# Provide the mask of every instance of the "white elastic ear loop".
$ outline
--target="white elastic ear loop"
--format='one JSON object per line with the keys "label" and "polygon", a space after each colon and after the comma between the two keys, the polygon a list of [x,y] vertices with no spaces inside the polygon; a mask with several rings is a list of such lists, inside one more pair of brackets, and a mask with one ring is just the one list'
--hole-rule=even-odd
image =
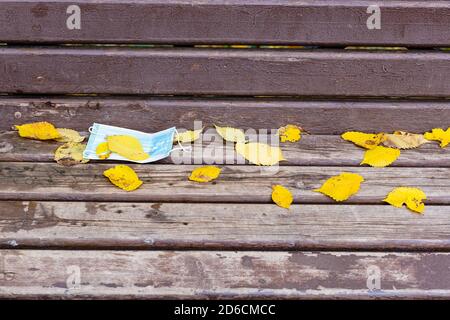
{"label": "white elastic ear loop", "polygon": [[[184,152],[190,151],[192,150],[192,146],[184,147],[183,146],[179,140],[177,138],[177,142],[179,146],[179,148],[174,148],[169,152],[172,153],[173,151],[182,150]],[[179,134],[176,128],[175,129],[176,135],[178,136]]]}
{"label": "white elastic ear loop", "polygon": [[88,128],[89,133],[92,133],[93,129],[93,126],[92,126]]}

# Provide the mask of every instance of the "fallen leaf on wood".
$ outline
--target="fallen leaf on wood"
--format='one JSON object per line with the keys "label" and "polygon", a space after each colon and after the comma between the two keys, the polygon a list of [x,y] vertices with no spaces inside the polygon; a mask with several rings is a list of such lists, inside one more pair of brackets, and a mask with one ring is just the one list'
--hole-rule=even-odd
{"label": "fallen leaf on wood", "polygon": [[69,142],[57,148],[55,152],[54,159],[57,163],[66,166],[72,166],[77,164],[90,162],[89,160],[83,158],[83,153],[86,147],[86,144],[75,142]]}
{"label": "fallen leaf on wood", "polygon": [[60,138],[60,134],[54,126],[53,124],[46,122],[37,122],[21,125],[16,125],[15,127],[18,131],[20,137],[41,140],[51,140],[55,139]]}
{"label": "fallen leaf on wood", "polygon": [[216,179],[220,174],[221,170],[220,168],[213,166],[203,166],[193,170],[189,178],[189,180],[197,182],[209,182]]}
{"label": "fallen leaf on wood", "polygon": [[367,149],[373,149],[380,144],[383,138],[383,133],[376,134],[368,133],[364,133],[360,132],[350,131],[351,132],[346,132],[341,135],[342,138],[347,141],[353,142],[354,144]]}
{"label": "fallen leaf on wood", "polygon": [[107,170],[103,173],[110,181],[112,183],[118,187],[126,191],[131,191],[135,190],[141,186],[143,182],[139,178],[134,170],[128,166],[124,165],[118,165],[114,167]]}
{"label": "fallen leaf on wood", "polygon": [[361,164],[367,164],[374,167],[385,167],[393,163],[400,155],[400,149],[389,148],[381,146],[377,146],[376,148],[365,151],[364,158]]}
{"label": "fallen leaf on wood", "polygon": [[61,137],[54,139],[59,142],[65,142],[63,143],[70,142],[80,142],[84,141],[85,138],[79,134],[80,133],[72,129],[60,128],[55,129],[57,130],[60,136]]}
{"label": "fallen leaf on wood", "polygon": [[289,124],[285,126],[278,129],[278,134],[281,142],[296,142],[300,140],[301,138],[301,132],[302,130],[299,126]]}
{"label": "fallen leaf on wood", "polygon": [[235,146],[236,152],[242,156],[250,162],[257,165],[271,166],[276,164],[280,161],[286,160],[283,156],[281,149],[278,147],[274,147],[267,144],[252,142],[248,143],[237,143]]}
{"label": "fallen leaf on wood", "polygon": [[189,143],[194,141],[198,139],[203,130],[204,129],[200,129],[196,130],[191,130],[180,133],[177,134],[174,139],[174,142],[178,143]]}
{"label": "fallen leaf on wood", "polygon": [[339,175],[331,177],[318,189],[314,190],[314,191],[322,193],[330,197],[336,201],[342,201],[346,200],[351,196],[359,191],[360,185],[364,180],[364,178],[357,174],[344,172]]}
{"label": "fallen leaf on wood", "polygon": [[112,152],[116,153],[127,159],[135,161],[140,161],[148,159],[150,156],[144,152],[141,142],[136,138],[132,136],[124,135],[115,135],[107,137],[108,149]]}
{"label": "fallen leaf on wood", "polygon": [[214,125],[216,130],[223,139],[227,141],[234,142],[244,142],[246,141],[245,134],[241,129],[238,129],[230,127],[221,127]]}
{"label": "fallen leaf on wood", "polygon": [[99,158],[103,160],[109,158],[111,152],[109,149],[108,142],[101,142],[96,148],[96,153]]}
{"label": "fallen leaf on wood", "polygon": [[393,148],[402,149],[409,149],[416,148],[424,144],[430,142],[421,134],[415,134],[401,131],[397,131],[392,134],[384,134],[384,138],[382,142],[384,146]]}
{"label": "fallen leaf on wood", "polygon": [[440,147],[443,148],[447,146],[450,142],[450,128],[449,128],[445,131],[441,128],[433,128],[431,132],[427,132],[423,135],[427,140],[440,141]]}
{"label": "fallen leaf on wood", "polygon": [[423,213],[425,206],[422,201],[426,199],[426,195],[422,190],[418,188],[404,187],[400,187],[391,191],[383,201],[384,201],[396,207],[400,207],[404,204],[411,210],[418,213]]}
{"label": "fallen leaf on wood", "polygon": [[293,201],[293,197],[291,192],[286,188],[283,186],[279,185],[275,185],[273,186],[272,187],[272,194],[271,196],[273,201],[279,206],[283,208],[289,209],[289,208]]}

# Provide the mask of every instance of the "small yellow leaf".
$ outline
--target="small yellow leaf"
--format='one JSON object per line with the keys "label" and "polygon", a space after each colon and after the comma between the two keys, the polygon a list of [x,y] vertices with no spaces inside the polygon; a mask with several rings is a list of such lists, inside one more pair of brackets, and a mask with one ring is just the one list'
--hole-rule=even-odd
{"label": "small yellow leaf", "polygon": [[103,160],[109,158],[111,151],[110,151],[108,146],[108,142],[103,142],[99,144],[96,149],[96,153],[99,158]]}
{"label": "small yellow leaf", "polygon": [[80,135],[77,131],[70,129],[62,128],[58,128],[56,129],[60,135],[60,137],[55,139],[56,141],[61,142],[65,142],[63,143],[70,142],[82,142],[84,139],[84,137]]}
{"label": "small yellow leaf", "polygon": [[32,123],[21,125],[16,125],[15,127],[18,131],[20,137],[41,140],[50,140],[59,138],[60,134],[55,127],[51,123],[45,122],[35,122],[37,123]]}
{"label": "small yellow leaf", "polygon": [[103,173],[110,181],[112,183],[118,187],[126,191],[131,191],[135,190],[141,186],[143,182],[139,178],[133,169],[128,166],[124,165],[118,165],[114,167],[107,170]]}
{"label": "small yellow leaf", "polygon": [[433,131],[429,132],[425,132],[424,136],[427,140],[440,141],[440,147],[443,148],[447,146],[450,142],[450,127],[445,131],[441,128],[436,128],[431,130]]}
{"label": "small yellow leaf", "polygon": [[424,135],[420,134],[415,134],[401,131],[397,131],[392,134],[384,134],[384,138],[382,144],[387,147],[395,148],[400,149],[410,149],[419,147],[421,145],[430,142],[424,138]]}
{"label": "small yellow leaf", "polygon": [[272,200],[280,207],[289,209],[289,208],[293,201],[293,197],[291,192],[286,188],[283,186],[279,185],[276,185],[272,186]]}
{"label": "small yellow leaf", "polygon": [[299,126],[289,124],[285,126],[278,129],[278,134],[281,142],[296,142],[300,140],[301,138],[301,132],[302,130]]}
{"label": "small yellow leaf", "polygon": [[364,180],[364,178],[357,174],[344,172],[339,175],[331,177],[318,189],[314,190],[314,191],[322,193],[330,197],[336,201],[342,201],[346,200],[351,196],[359,191],[360,185]]}
{"label": "small yellow leaf", "polygon": [[252,142],[248,143],[237,143],[235,146],[236,152],[242,156],[250,162],[254,164],[259,165],[269,166],[277,164],[279,161],[286,160],[283,156],[281,149],[278,147],[274,147],[267,144]]}
{"label": "small yellow leaf", "polygon": [[108,149],[112,152],[114,152],[130,160],[137,161],[147,160],[150,156],[144,152],[141,142],[136,138],[132,136],[122,135],[115,135],[113,136],[109,136],[106,138],[108,143]]}
{"label": "small yellow leaf", "polygon": [[174,139],[174,142],[185,143],[193,142],[199,138],[201,133],[202,133],[203,129],[200,129],[196,130],[191,130],[180,133],[177,134]]}
{"label": "small yellow leaf", "polygon": [[216,130],[223,139],[227,141],[234,142],[244,142],[246,141],[245,134],[241,129],[239,129],[228,127],[221,127],[214,125],[216,129]]}
{"label": "small yellow leaf", "polygon": [[382,133],[376,134],[368,133],[356,132],[352,131],[350,132],[346,132],[340,136],[344,139],[344,140],[353,142],[355,144],[364,148],[369,149],[373,149],[380,144],[383,139],[383,135]]}
{"label": "small yellow leaf", "polygon": [[411,210],[418,213],[423,213],[425,206],[422,200],[426,200],[426,195],[421,189],[417,188],[403,187],[399,187],[390,192],[384,201],[396,207],[400,207],[404,204]]}
{"label": "small yellow leaf", "polygon": [[374,167],[385,167],[393,163],[400,155],[400,150],[398,149],[389,148],[381,146],[377,146],[376,148],[369,150],[365,152],[364,158],[361,164],[367,164]]}
{"label": "small yellow leaf", "polygon": [[220,174],[221,170],[220,168],[213,166],[203,166],[193,170],[189,178],[189,180],[197,182],[209,182],[216,179]]}
{"label": "small yellow leaf", "polygon": [[66,166],[70,166],[82,163],[86,163],[90,160],[83,158],[83,153],[86,147],[86,144],[75,142],[69,142],[57,148],[55,152],[54,159],[57,163]]}

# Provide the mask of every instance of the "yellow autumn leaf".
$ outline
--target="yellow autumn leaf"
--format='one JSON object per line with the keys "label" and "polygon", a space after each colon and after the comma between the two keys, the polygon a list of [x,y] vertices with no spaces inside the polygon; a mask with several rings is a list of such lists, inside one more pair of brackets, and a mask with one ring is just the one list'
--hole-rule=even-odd
{"label": "yellow autumn leaf", "polygon": [[423,135],[427,140],[440,141],[440,147],[443,148],[447,146],[450,142],[450,127],[445,131],[441,128],[434,128],[431,132],[427,132]]}
{"label": "yellow autumn leaf", "polygon": [[79,134],[80,133],[72,129],[60,128],[55,129],[57,130],[60,136],[61,137],[54,139],[59,142],[65,142],[63,143],[70,142],[82,142],[85,138]]}
{"label": "yellow autumn leaf", "polygon": [[236,152],[242,156],[250,162],[257,165],[271,166],[276,164],[280,161],[286,160],[283,156],[281,149],[278,147],[274,147],[267,144],[252,142],[248,143],[236,143],[235,148]]}
{"label": "yellow autumn leaf", "polygon": [[389,148],[381,146],[377,146],[376,148],[369,150],[365,152],[364,158],[360,165],[367,164],[374,167],[385,167],[393,163],[400,155],[400,149]]}
{"label": "yellow autumn leaf", "polygon": [[380,144],[383,139],[383,133],[376,134],[351,131],[352,132],[346,132],[341,135],[341,136],[344,140],[352,142],[357,145],[367,149],[373,149]]}
{"label": "yellow autumn leaf", "polygon": [[118,187],[126,191],[131,191],[135,190],[141,186],[143,182],[139,178],[134,170],[128,166],[124,165],[118,165],[114,167],[107,170],[103,173],[110,181],[112,183]]}
{"label": "yellow autumn leaf", "polygon": [[150,156],[144,152],[141,142],[136,138],[132,136],[124,135],[115,135],[113,136],[109,136],[106,138],[108,145],[108,149],[112,152],[114,152],[130,160],[137,161],[147,160]]}
{"label": "yellow autumn leaf", "polygon": [[289,124],[285,126],[278,129],[278,134],[281,142],[296,142],[300,140],[301,138],[301,132],[302,130],[299,126]]}
{"label": "yellow autumn leaf", "polygon": [[53,124],[46,122],[37,122],[21,125],[16,125],[15,127],[18,131],[20,137],[41,140],[51,140],[55,139],[60,138],[60,134],[54,126]]}
{"label": "yellow autumn leaf", "polygon": [[418,188],[404,187],[400,187],[391,191],[383,201],[384,201],[396,207],[400,207],[404,204],[411,210],[418,213],[423,213],[425,206],[422,201],[426,199],[426,195],[422,190]]}
{"label": "yellow autumn leaf", "polygon": [[180,133],[177,134],[174,139],[174,142],[185,143],[193,142],[199,138],[201,133],[202,133],[203,129],[200,129],[196,130],[190,130]]}
{"label": "yellow autumn leaf", "polygon": [[108,142],[101,142],[96,148],[96,153],[99,158],[103,160],[109,158],[111,151],[110,151],[108,146]]}
{"label": "yellow autumn leaf", "polygon": [[69,142],[57,148],[55,152],[54,159],[57,163],[66,166],[70,166],[82,163],[86,163],[90,160],[83,158],[83,153],[86,147],[86,144],[75,142]]}
{"label": "yellow autumn leaf", "polygon": [[246,141],[245,134],[241,129],[238,129],[230,127],[221,127],[214,125],[216,130],[223,139],[227,141],[234,142],[244,142]]}
{"label": "yellow autumn leaf", "polygon": [[384,146],[393,148],[402,149],[409,149],[416,148],[424,144],[430,142],[424,138],[424,135],[420,134],[415,134],[401,131],[397,131],[392,134],[384,134],[384,137],[382,143]]}
{"label": "yellow autumn leaf", "polygon": [[189,178],[189,180],[197,182],[209,182],[216,179],[220,174],[221,170],[220,168],[213,166],[203,166],[193,170]]}
{"label": "yellow autumn leaf", "polygon": [[289,209],[289,208],[293,201],[293,197],[292,194],[288,189],[283,186],[279,185],[276,185],[272,186],[272,199],[278,206]]}
{"label": "yellow autumn leaf", "polygon": [[346,200],[351,196],[359,191],[360,185],[364,180],[364,178],[357,174],[344,172],[339,175],[331,177],[319,188],[314,190],[314,191],[322,193],[330,197],[336,201],[342,201]]}

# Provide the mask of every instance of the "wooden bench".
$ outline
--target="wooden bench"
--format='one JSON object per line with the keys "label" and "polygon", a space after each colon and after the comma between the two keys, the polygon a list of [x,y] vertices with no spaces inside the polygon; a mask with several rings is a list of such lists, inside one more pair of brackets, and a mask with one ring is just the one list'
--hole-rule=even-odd
{"label": "wooden bench", "polygon": [[[339,138],[344,131],[387,132],[398,130],[423,133],[435,127],[450,127],[450,54],[441,48],[450,47],[450,3],[443,1],[376,1],[381,11],[381,29],[367,29],[372,1],[209,0],[205,1],[155,0],[65,1],[61,0],[27,1],[9,0],[0,4],[0,100],[0,298],[195,298],[358,298],[450,298],[450,151],[432,143],[403,153],[391,167],[377,169],[359,165],[364,151]],[[137,191],[128,193],[112,186],[101,174],[114,163],[97,162],[71,167],[60,166],[52,160],[56,144],[19,138],[12,125],[45,120],[60,126],[86,132],[94,121],[152,133],[172,126],[191,129],[194,121],[250,129],[274,129],[292,122],[309,131],[300,142],[280,144],[287,159],[275,174],[263,175],[259,166],[224,163],[221,178],[210,184],[197,185],[186,178],[199,161],[220,163],[223,154],[233,157],[233,149],[216,140],[212,147],[218,152],[206,158],[184,153],[195,162],[175,165],[169,157],[155,164],[131,165],[145,183]],[[313,191],[332,175],[345,171],[360,173],[366,180],[359,193],[340,205]],[[392,188],[404,185],[419,187],[428,195],[424,216],[387,205],[381,201]],[[280,183],[292,189],[295,203],[289,212],[271,203],[271,185]],[[67,27],[67,19],[78,12],[69,5],[80,7],[81,29]],[[346,46],[398,46],[402,50],[351,50]]]}

